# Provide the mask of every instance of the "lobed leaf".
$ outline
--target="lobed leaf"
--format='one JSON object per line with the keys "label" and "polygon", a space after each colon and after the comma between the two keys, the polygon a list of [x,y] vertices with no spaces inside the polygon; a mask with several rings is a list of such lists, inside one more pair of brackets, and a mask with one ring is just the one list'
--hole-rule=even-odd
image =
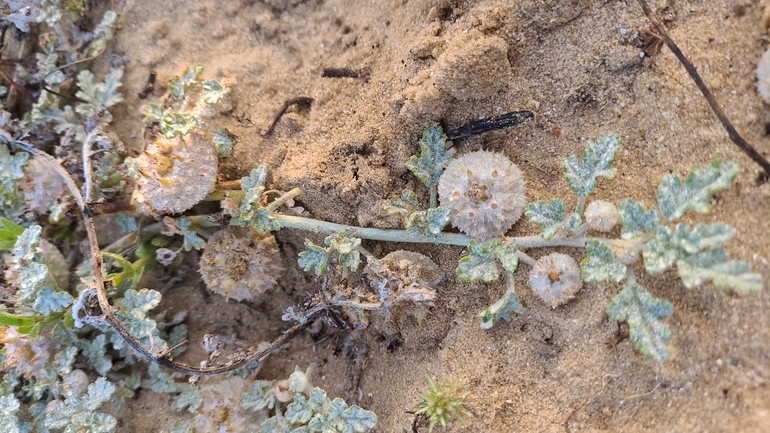
{"label": "lobed leaf", "polygon": [[46,285],[41,288],[37,294],[33,306],[34,311],[39,314],[45,316],[49,316],[54,313],[58,313],[62,312],[73,303],[74,299],[69,293],[61,291],[55,291],[52,286]]}
{"label": "lobed leaf", "polygon": [[253,386],[253,391],[244,393],[244,395],[241,401],[240,407],[248,410],[255,411],[266,409],[272,409],[279,406],[280,404],[275,394],[275,391],[273,383],[269,381],[256,381]]}
{"label": "lobed leaf", "polygon": [[517,268],[519,260],[518,250],[513,242],[503,241],[493,241],[490,245],[490,247],[501,264],[505,272],[509,274],[513,274]]}
{"label": "lobed leaf", "polygon": [[360,264],[360,254],[358,249],[361,244],[361,239],[353,237],[349,237],[342,233],[337,232],[326,237],[324,241],[326,245],[330,246],[330,250],[334,251],[338,253],[340,263],[346,268],[355,272]]}
{"label": "lobed leaf", "polygon": [[515,292],[511,291],[507,291],[502,298],[498,300],[483,311],[477,314],[477,316],[481,321],[481,329],[489,329],[502,320],[509,322],[511,321],[511,311],[521,314],[525,311],[520,302],[519,298]]}
{"label": "lobed leaf", "polygon": [[385,202],[383,206],[384,211],[388,214],[398,216],[404,220],[403,224],[406,225],[406,218],[411,214],[419,210],[419,204],[417,200],[416,195],[413,191],[405,189],[402,192],[401,196],[395,196]]}
{"label": "lobed leaf", "polygon": [[497,280],[500,276],[493,252],[487,247],[473,238],[468,245],[468,255],[461,258],[455,272],[458,279],[464,282],[469,282],[479,280],[486,282]]}
{"label": "lobed leaf", "polygon": [[25,176],[23,169],[27,162],[29,157],[28,153],[22,152],[11,155],[9,150],[5,144],[0,143],[0,217],[13,219],[22,213],[25,205],[22,197],[17,194],[17,182]]}
{"label": "lobed leaf", "polygon": [[678,223],[673,231],[669,228],[664,226],[658,227],[655,238],[648,242],[647,247],[643,254],[646,271],[652,274],[662,273],[677,261],[708,248],[718,247],[728,241],[734,234],[734,230],[730,227],[721,223],[706,224],[700,222],[693,230],[687,223]]}
{"label": "lobed leaf", "polygon": [[182,76],[172,78],[169,82],[169,91],[176,101],[183,99],[189,86],[197,82],[198,78],[203,71],[203,66],[199,64],[194,64],[193,66],[185,68]]}
{"label": "lobed leaf", "polygon": [[[61,428],[75,426],[83,426],[93,428],[101,432],[110,432],[114,431],[116,423],[111,416],[104,414],[95,417],[91,413],[100,407],[104,402],[108,401],[115,390],[115,385],[101,377],[88,386],[85,396],[79,396],[73,393],[69,393],[66,400],[54,407],[52,411],[47,414],[44,424],[46,428]],[[74,432],[79,432],[84,430],[68,430]],[[109,425],[112,425],[112,429],[108,429]],[[84,431],[91,431],[87,427]],[[106,417],[112,418],[111,422]]]}
{"label": "lobed leaf", "polygon": [[87,102],[78,105],[74,110],[78,113],[87,116],[92,116],[100,113],[122,101],[123,99],[122,95],[116,89],[122,85],[121,81],[123,73],[122,69],[113,69],[105,78],[104,83],[96,82],[94,76],[88,69],[81,71],[77,77],[77,84],[80,90],[75,95]]}
{"label": "lobed leaf", "polygon": [[539,227],[541,231],[540,236],[547,240],[552,238],[563,226],[566,215],[566,207],[562,200],[558,199],[553,199],[549,201],[539,201],[528,204],[525,208],[525,215],[535,224]]}
{"label": "lobed leaf", "polygon": [[0,431],[7,433],[21,433],[21,425],[17,415],[20,407],[20,403],[13,394],[3,396],[0,396]]}
{"label": "lobed leaf", "polygon": [[414,212],[407,217],[405,223],[405,228],[419,233],[428,236],[438,237],[441,233],[444,227],[450,222],[451,216],[451,211],[448,207],[440,206],[423,211]]}
{"label": "lobed leaf", "polygon": [[220,101],[230,93],[230,90],[222,85],[221,83],[215,80],[207,80],[202,83],[202,87],[203,99],[204,103],[210,105],[214,105]]}
{"label": "lobed leaf", "polygon": [[600,176],[610,179],[615,178],[616,170],[610,166],[614,160],[617,151],[621,145],[621,138],[615,132],[597,136],[596,142],[587,141],[581,164],[575,157],[566,158],[562,165],[565,178],[568,184],[575,194],[580,197],[586,197],[594,190],[597,184],[596,178]]}
{"label": "lobed leaf", "polygon": [[314,270],[317,276],[323,275],[328,268],[329,260],[328,253],[326,249],[313,243],[309,240],[305,239],[304,243],[306,250],[299,253],[298,264],[306,271]]}
{"label": "lobed leaf", "polygon": [[666,300],[655,298],[645,288],[634,283],[630,283],[613,299],[607,310],[607,314],[611,319],[628,322],[630,338],[636,348],[649,358],[659,362],[666,360],[670,356],[666,344],[672,337],[671,332],[668,327],[664,324],[663,320],[671,316],[673,312],[673,306]]}
{"label": "lobed leaf", "polygon": [[590,283],[597,283],[609,280],[616,282],[620,282],[626,277],[627,267],[615,258],[608,246],[602,242],[596,239],[589,239],[586,243],[586,256],[581,262],[581,274],[583,281]]}
{"label": "lobed leaf", "polygon": [[445,167],[451,160],[451,156],[445,150],[446,139],[440,126],[435,126],[424,129],[422,138],[419,142],[421,150],[420,157],[412,156],[405,166],[416,175],[427,187],[431,188],[437,186],[441,175]]}
{"label": "lobed leaf", "polygon": [[78,346],[81,348],[83,355],[87,357],[90,366],[102,376],[105,376],[113,366],[112,359],[107,353],[106,347],[107,341],[106,335],[100,334],[92,340],[82,339],[78,341]]}
{"label": "lobed leaf", "polygon": [[173,398],[171,406],[173,410],[179,412],[186,409],[189,413],[194,413],[202,406],[204,399],[200,392],[196,389],[190,389],[181,393]]}
{"label": "lobed leaf", "polygon": [[226,158],[230,158],[235,144],[234,138],[224,129],[218,129],[213,135],[212,140],[216,150],[222,155]]}
{"label": "lobed leaf", "polygon": [[663,216],[669,220],[674,220],[680,217],[689,210],[702,214],[710,211],[711,207],[709,200],[714,194],[727,188],[732,184],[740,170],[740,166],[734,162],[727,162],[717,159],[705,168],[696,167],[689,174],[684,183],[675,175],[667,175],[662,178],[657,190],[659,206]]}
{"label": "lobed leaf", "polygon": [[762,287],[762,276],[757,273],[752,273],[748,263],[740,261],[728,261],[726,252],[721,249],[715,249],[691,256],[677,262],[678,273],[685,287],[693,288],[709,280],[717,287],[743,293],[760,291]]}
{"label": "lobed leaf", "polygon": [[653,231],[659,226],[659,216],[656,210],[645,211],[644,207],[640,204],[629,198],[624,198],[620,203],[618,207],[618,212],[620,221],[623,226],[621,233],[621,239],[631,239]]}

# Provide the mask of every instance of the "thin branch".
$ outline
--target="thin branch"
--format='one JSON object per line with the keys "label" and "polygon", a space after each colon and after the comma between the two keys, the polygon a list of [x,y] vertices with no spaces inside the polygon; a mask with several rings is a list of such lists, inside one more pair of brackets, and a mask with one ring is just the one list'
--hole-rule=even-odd
{"label": "thin branch", "polygon": [[564,422],[564,426],[567,433],[570,433],[569,422],[572,417],[588,403],[590,399],[604,391],[608,383],[607,378],[615,379],[619,377],[619,375],[611,374],[605,374],[602,379],[602,387],[598,391],[594,392],[588,396],[586,398],[581,404],[572,411]]}
{"label": "thin branch", "polygon": [[268,136],[273,130],[275,126],[289,107],[296,104],[300,104],[311,105],[314,101],[314,99],[309,97],[297,97],[289,100],[284,103],[275,114],[268,127],[267,127],[260,132],[260,136],[264,137]]}
{"label": "thin branch", "polygon": [[[88,208],[86,200],[72,178],[65,169],[54,157],[34,147],[30,143],[19,141],[15,141],[11,143],[42,159],[54,168],[70,191],[79,207],[88,236],[91,252],[91,261],[93,269],[97,300],[105,321],[132,347],[139,353],[161,366],[180,373],[193,376],[213,375],[233,370],[259,360],[274,352],[313,323],[312,317],[304,323],[296,325],[286,331],[266,348],[261,351],[249,353],[237,359],[222,365],[202,367],[194,367],[175,362],[167,358],[167,353],[161,352],[156,354],[152,349],[145,346],[127,330],[116,316],[109,302],[105,288],[103,269],[103,259],[98,243],[94,221]],[[85,158],[86,165],[91,162]]]}
{"label": "thin branch", "polygon": [[684,55],[668,34],[645,0],[638,0],[645,14],[652,23],[658,33],[663,39],[668,47],[677,58],[687,71],[707,101],[713,111],[728,133],[730,139],[741,149],[770,176],[770,163],[764,158],[743,138],[738,133],[733,126],[716,101],[714,97],[701,78],[694,67]]}

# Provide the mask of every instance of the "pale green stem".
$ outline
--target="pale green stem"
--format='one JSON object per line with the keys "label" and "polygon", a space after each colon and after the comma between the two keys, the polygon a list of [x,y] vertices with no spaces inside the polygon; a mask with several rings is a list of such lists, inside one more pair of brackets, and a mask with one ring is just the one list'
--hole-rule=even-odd
{"label": "pale green stem", "polygon": [[583,210],[584,209],[587,197],[585,196],[578,196],[578,199],[575,212],[579,215],[582,214]]}
{"label": "pale green stem", "polygon": [[[425,235],[411,231],[391,229],[364,228],[333,223],[303,217],[278,214],[273,214],[281,226],[324,234],[346,231],[351,236],[365,239],[390,242],[421,243],[467,246],[472,238],[462,234],[443,233],[436,237]],[[540,236],[509,237],[505,239],[522,249],[532,248],[562,246],[585,247],[586,238],[582,236],[574,237],[555,237],[547,241]]]}
{"label": "pale green stem", "polygon": [[245,191],[241,190],[218,190],[211,193],[204,197],[203,201],[219,201],[223,200],[227,198],[235,198],[242,199],[245,195]]}
{"label": "pale green stem", "polygon": [[437,192],[437,185],[436,187],[435,185],[430,187],[430,208],[432,209],[437,207],[438,205]]}
{"label": "pale green stem", "polygon": [[521,261],[525,263],[531,267],[535,267],[534,266],[536,262],[532,257],[522,251],[518,250],[517,253],[520,260]]}

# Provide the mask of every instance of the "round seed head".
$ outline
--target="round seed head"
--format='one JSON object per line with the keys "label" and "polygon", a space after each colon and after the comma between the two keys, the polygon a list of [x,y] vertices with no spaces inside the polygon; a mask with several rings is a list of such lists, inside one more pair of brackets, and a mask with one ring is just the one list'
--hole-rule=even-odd
{"label": "round seed head", "polygon": [[618,210],[614,204],[599,199],[588,204],[584,213],[585,218],[593,230],[604,232],[608,232],[612,230],[619,220]]}
{"label": "round seed head", "polygon": [[454,210],[453,225],[469,236],[483,241],[502,236],[522,215],[526,198],[524,185],[519,168],[504,155],[483,150],[466,154],[452,161],[441,176],[438,187],[441,204]]}
{"label": "round seed head", "polygon": [[582,286],[582,280],[579,266],[573,258],[565,254],[556,253],[552,253],[537,260],[529,275],[529,282],[532,289],[543,301],[554,307],[563,304],[572,299]]}

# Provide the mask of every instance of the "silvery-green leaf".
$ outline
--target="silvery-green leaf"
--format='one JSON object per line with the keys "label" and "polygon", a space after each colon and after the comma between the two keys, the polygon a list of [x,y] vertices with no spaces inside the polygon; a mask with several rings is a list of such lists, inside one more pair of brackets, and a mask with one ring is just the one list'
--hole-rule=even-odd
{"label": "silvery-green leaf", "polygon": [[128,233],[132,233],[138,230],[138,226],[136,220],[136,219],[130,217],[127,212],[119,212],[117,215],[117,221],[116,219],[117,224],[121,227],[124,232]]}
{"label": "silvery-green leaf", "polygon": [[328,425],[327,429],[321,431],[328,431],[344,433],[362,433],[374,428],[377,422],[377,416],[373,412],[365,410],[355,405],[348,407],[346,403],[340,398],[336,398],[328,406],[324,408],[324,416],[327,420]]}
{"label": "silvery-green leaf", "polygon": [[586,243],[586,257],[580,262],[582,279],[586,282],[593,283],[597,283],[609,280],[616,282],[622,281],[626,277],[627,267],[615,258],[607,245],[596,239],[589,239]]}
{"label": "silvery-green leaf", "polygon": [[175,393],[179,392],[179,388],[171,376],[168,370],[160,367],[155,363],[151,363],[148,368],[148,372],[149,378],[142,381],[140,386],[143,388],[149,389],[157,393]]}
{"label": "silvery-green leaf", "polygon": [[0,396],[0,431],[8,433],[20,433],[21,429],[20,422],[18,418],[18,413],[20,404],[13,394],[2,396]]}
{"label": "silvery-green leaf", "polygon": [[11,155],[9,150],[5,144],[0,144],[0,216],[7,218],[11,220],[21,214],[25,206],[23,198],[17,192],[17,181],[25,177],[23,169],[28,160],[29,156],[26,152],[21,152]]}
{"label": "silvery-green leaf", "polygon": [[69,425],[65,428],[64,433],[80,433],[84,432],[93,433],[110,433],[114,432],[117,426],[117,420],[111,415],[103,413],[82,412],[73,416]]}
{"label": "silvery-green leaf", "polygon": [[356,271],[360,263],[360,254],[358,249],[361,244],[361,239],[353,237],[349,237],[342,233],[338,232],[328,236],[324,240],[325,244],[329,246],[331,251],[336,251],[339,256],[339,262],[346,268],[352,271]]}
{"label": "silvery-green leaf", "polygon": [[473,238],[468,245],[468,255],[461,258],[455,272],[458,279],[464,282],[469,282],[479,280],[486,282],[497,280],[500,274],[495,261],[494,255],[491,250]]}
{"label": "silvery-green leaf", "polygon": [[[88,414],[94,411],[101,406],[104,402],[108,401],[115,390],[115,385],[111,383],[101,376],[94,382],[89,385],[85,396],[78,396],[73,393],[68,394],[66,400],[55,407],[45,418],[45,427],[50,429],[53,428],[63,428],[67,426],[72,425],[82,419],[88,420]],[[101,419],[99,425],[104,425],[104,419]]]}
{"label": "silvery-green leaf", "polygon": [[230,158],[235,144],[235,141],[231,135],[224,129],[218,129],[214,134],[212,140],[216,150],[222,155],[226,158]]}
{"label": "silvery-green leaf", "polygon": [[[154,347],[161,351],[167,347],[167,343],[160,337],[156,322],[147,316],[147,312],[158,305],[161,299],[161,294],[155,290],[145,289],[137,291],[133,289],[129,289],[125,291],[124,297],[121,301],[116,315],[133,336],[140,340],[147,347]],[[110,339],[114,348],[118,350],[122,350],[127,347],[126,342],[119,336],[117,335]]]}
{"label": "silvery-green leaf", "polygon": [[164,109],[160,106],[156,104],[148,104],[142,112],[143,116],[143,123],[159,123],[162,121],[165,114]]}
{"label": "silvery-green leaf", "polygon": [[185,251],[189,251],[192,249],[200,250],[206,247],[206,243],[197,233],[194,229],[190,229],[192,222],[191,218],[184,217],[175,220],[175,224],[176,228],[182,231],[184,240],[183,241],[183,247]]}
{"label": "silvery-green leaf", "polygon": [[61,291],[57,292],[50,286],[44,286],[38,293],[34,302],[33,307],[34,311],[39,314],[45,316],[64,311],[67,307],[71,305],[74,299],[69,293]]}
{"label": "silvery-green leaf", "polygon": [[406,225],[405,219],[414,212],[419,210],[419,205],[415,193],[410,190],[403,190],[401,196],[395,196],[385,202],[383,208],[385,212],[391,215],[396,215],[403,219]]}
{"label": "silvery-green leaf", "polygon": [[709,280],[717,287],[743,293],[760,291],[762,287],[762,276],[757,273],[752,273],[748,263],[740,261],[728,261],[726,252],[721,249],[715,249],[691,256],[677,262],[678,273],[685,287],[693,288]]}
{"label": "silvery-green leaf", "polygon": [[182,76],[172,78],[169,82],[169,91],[176,101],[183,99],[188,87],[196,82],[198,78],[203,71],[203,66],[195,63],[194,65],[185,69]]}
{"label": "silvery-green leaf", "polygon": [[576,195],[584,197],[588,196],[595,188],[597,183],[596,178],[600,176],[610,179],[614,178],[616,174],[616,170],[610,166],[614,160],[617,151],[621,145],[621,139],[616,133],[609,133],[607,134],[598,136],[595,142],[587,141],[581,164],[575,157],[569,157],[564,161],[562,166],[567,183]]}
{"label": "silvery-green leaf", "polygon": [[187,409],[188,412],[193,413],[203,404],[203,397],[197,389],[189,389],[174,397],[171,405],[172,409],[178,412]]}
{"label": "silvery-green leaf", "polygon": [[122,85],[121,81],[123,73],[122,69],[113,69],[105,78],[105,83],[100,83],[96,82],[94,76],[88,69],[80,71],[77,78],[77,83],[80,90],[75,95],[87,102],[78,105],[75,110],[80,114],[88,116],[93,116],[122,101],[123,97],[116,89]]}
{"label": "silvery-green leaf", "polygon": [[256,381],[253,386],[253,391],[244,393],[241,403],[241,407],[248,410],[255,411],[266,409],[270,409],[271,410],[278,405],[280,405],[275,394],[273,382],[267,381]]}
{"label": "silvery-green leaf", "polygon": [[630,239],[638,237],[646,233],[651,232],[657,228],[659,224],[659,216],[656,210],[645,211],[642,205],[628,198],[624,198],[620,203],[618,207],[619,218],[623,227],[621,234],[621,239]]}
{"label": "silvery-green leaf", "polygon": [[525,215],[535,224],[541,229],[541,237],[547,240],[550,239],[562,228],[566,214],[566,207],[562,200],[558,199],[554,199],[549,201],[539,201],[528,204],[525,208]]}
{"label": "silvery-green leaf", "polygon": [[714,194],[727,188],[732,184],[740,170],[740,166],[734,162],[727,162],[717,159],[708,166],[704,168],[697,167],[690,172],[684,183],[677,175],[667,175],[663,177],[658,187],[657,192],[659,207],[664,217],[670,221],[680,217],[688,210],[703,214],[711,210],[709,200]]}
{"label": "silvery-green leaf", "polygon": [[113,364],[110,356],[107,355],[106,350],[107,338],[103,333],[90,340],[84,339],[79,340],[78,344],[82,351],[83,355],[87,357],[89,363],[101,376],[105,376],[112,367]]}
{"label": "silvery-green leaf", "polygon": [[494,241],[490,244],[490,248],[500,262],[505,272],[510,274],[514,273],[518,265],[519,257],[516,246],[512,242],[504,241]]}
{"label": "silvery-green leaf", "polygon": [[404,226],[407,230],[411,230],[427,236],[432,236],[436,237],[440,235],[444,227],[450,222],[451,216],[451,211],[448,207],[440,206],[423,211],[412,212],[405,220]]}
{"label": "silvery-green leaf", "polygon": [[317,276],[323,275],[326,271],[328,267],[329,261],[328,253],[326,249],[313,243],[306,238],[304,243],[306,250],[299,253],[298,265],[306,271],[314,270]]}
{"label": "silvery-green leaf", "polygon": [[524,310],[516,293],[512,291],[507,291],[502,298],[498,300],[483,311],[477,314],[477,316],[481,321],[481,329],[488,329],[502,320],[509,322],[511,321],[511,316],[510,312],[513,311],[519,314],[523,314]]}
{"label": "silvery-green leaf", "polygon": [[240,216],[236,217],[231,220],[231,225],[250,225],[260,232],[271,231],[275,231],[280,229],[280,225],[275,217],[265,208],[261,206],[260,202],[261,196],[265,189],[264,185],[267,173],[266,167],[261,165],[253,169],[248,177],[242,178],[241,188],[246,193],[240,204]]}
{"label": "silvery-green leaf", "polygon": [[646,356],[658,362],[666,360],[669,354],[666,344],[672,337],[671,332],[662,320],[671,316],[673,312],[673,306],[666,300],[655,298],[643,287],[636,284],[628,284],[612,301],[607,310],[607,314],[611,319],[628,322],[631,342]]}
{"label": "silvery-green leaf", "polygon": [[448,154],[445,149],[446,140],[443,134],[442,128],[438,126],[433,126],[424,130],[422,138],[419,142],[421,153],[419,157],[413,155],[405,166],[416,175],[426,186],[431,187],[437,186],[440,177],[445,167],[451,160],[451,155]]}
{"label": "silvery-green leaf", "polygon": [[319,388],[314,388],[312,393],[320,392],[324,395],[319,404],[318,397],[306,399],[301,393],[296,393],[294,396],[294,401],[287,406],[284,416],[289,423],[294,424],[306,424],[311,420],[314,414],[322,408],[326,399],[325,396],[325,392]]}
{"label": "silvery-green leaf", "polygon": [[179,421],[174,424],[170,429],[170,433],[195,433],[191,419],[186,421]]}
{"label": "silvery-green leaf", "polygon": [[63,376],[71,372],[73,368],[73,364],[78,351],[77,347],[70,346],[57,353],[54,358],[54,365],[58,374],[61,376]]}
{"label": "silvery-green leaf", "polygon": [[290,428],[290,427],[285,419],[280,414],[269,418],[263,422],[260,426],[258,433],[290,433],[294,430]]}
{"label": "silvery-green leaf", "polygon": [[210,105],[214,105],[220,101],[229,94],[230,90],[223,86],[218,81],[214,80],[207,80],[202,83],[203,100],[206,104]]}
{"label": "silvery-green leaf", "polygon": [[677,261],[708,248],[718,247],[730,239],[734,234],[734,230],[730,227],[721,223],[706,224],[700,222],[693,230],[687,223],[678,223],[673,231],[667,227],[663,226],[658,227],[655,238],[648,242],[647,247],[643,254],[646,271],[652,274],[662,273]]}
{"label": "silvery-green leaf", "polygon": [[190,113],[182,113],[166,110],[160,124],[162,133],[167,139],[171,139],[179,135],[186,135],[196,128],[201,126],[201,120],[196,114]]}
{"label": "silvery-green leaf", "polygon": [[577,213],[572,213],[567,219],[564,224],[563,228],[565,233],[571,234],[576,232],[582,223],[582,217]]}

